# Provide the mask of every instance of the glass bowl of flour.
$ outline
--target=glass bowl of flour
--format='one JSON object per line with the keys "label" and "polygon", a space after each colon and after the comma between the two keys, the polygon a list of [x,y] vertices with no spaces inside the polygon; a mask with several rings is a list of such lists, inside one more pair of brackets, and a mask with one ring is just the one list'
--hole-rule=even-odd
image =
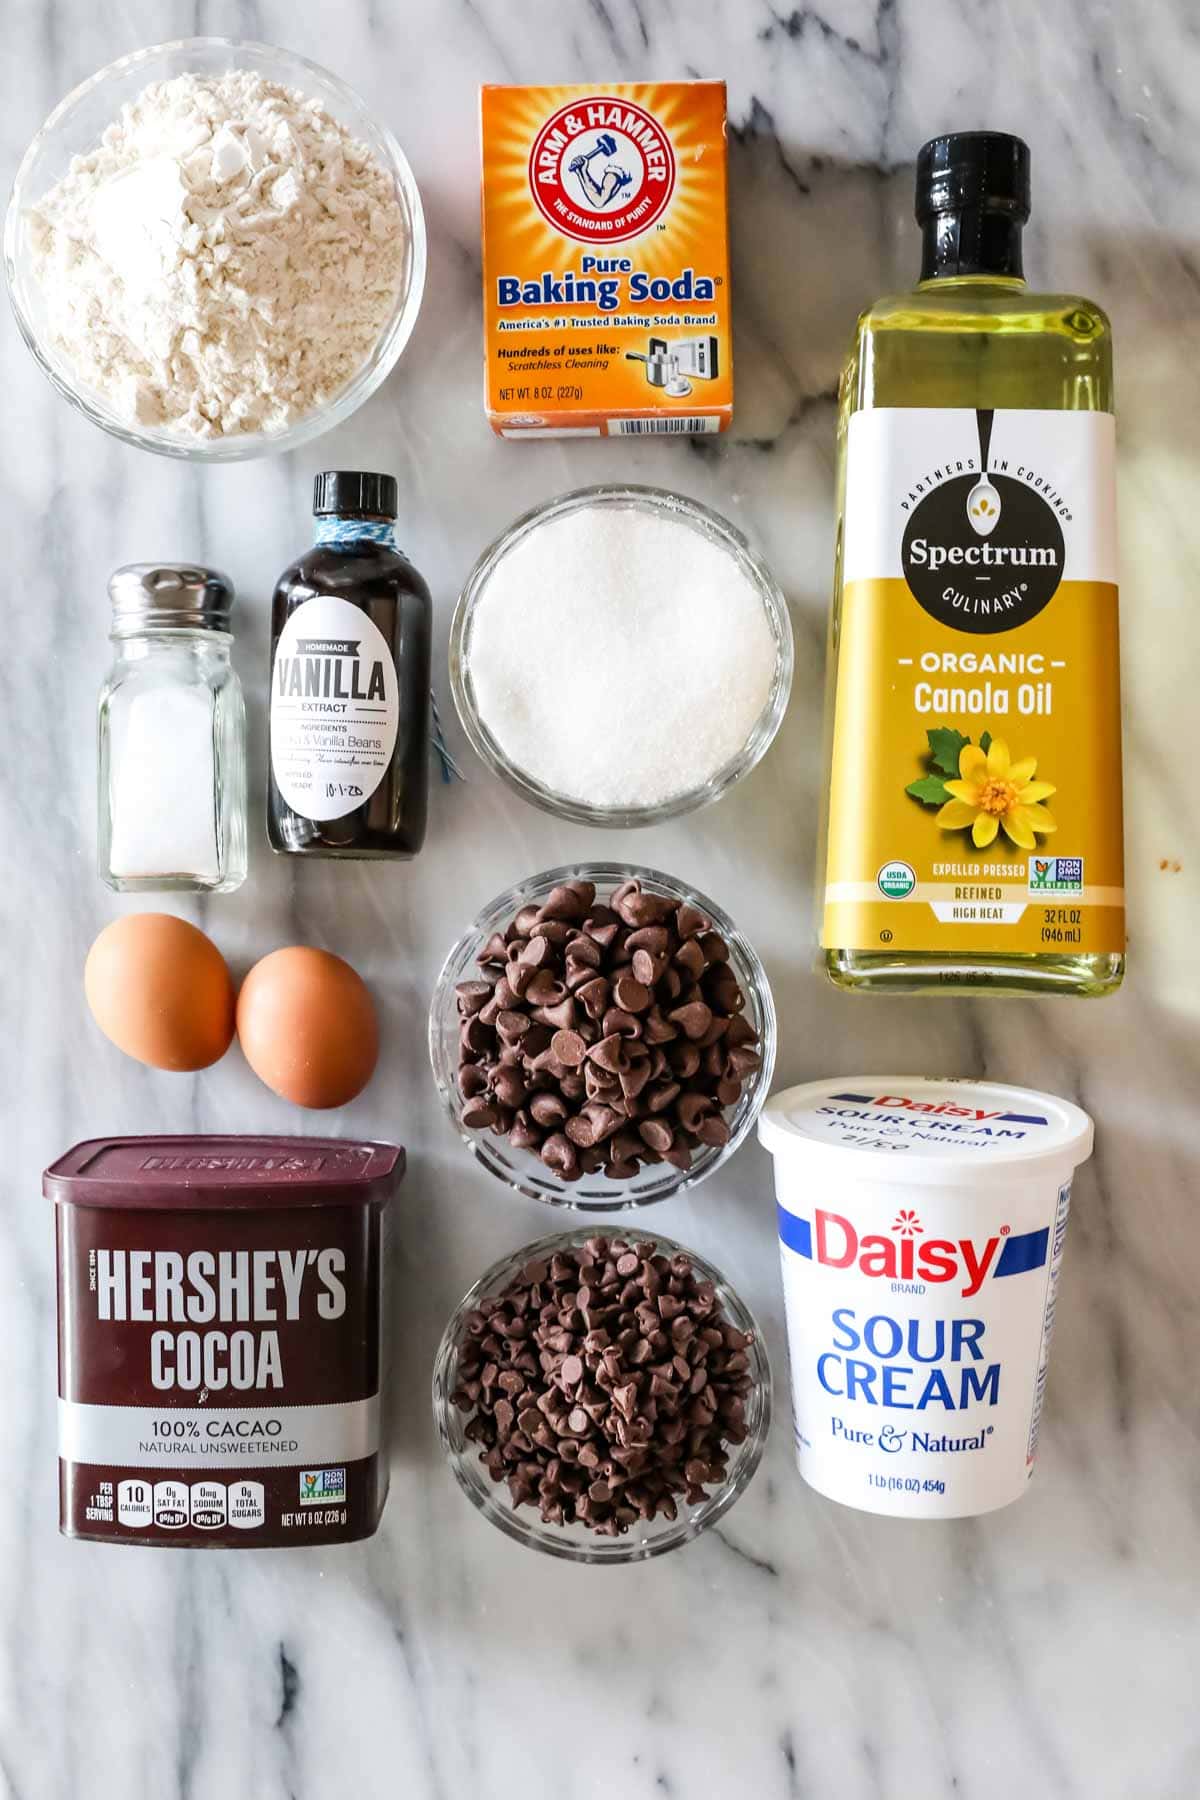
{"label": "glass bowl of flour", "polygon": [[687,497],[648,486],[606,485],[573,490],[526,513],[483,553],[467,581],[453,620],[450,642],[450,681],[464,730],[484,763],[531,804],[566,820],[616,828],[649,825],[690,812],[719,798],[764,757],[786,712],[793,671],[793,637],[785,598],[773,576],[742,535],[721,516]]}
{"label": "glass bowl of flour", "polygon": [[408,341],[420,306],[426,267],[425,223],[416,183],[399,144],[352,90],[314,63],[277,47],[206,37],[144,48],[101,69],[60,103],[29,145],[14,182],[5,228],[5,267],[16,323],[53,386],[90,419],[120,439],[156,453],[195,461],[232,461],[293,449],[349,416],[386,379]]}

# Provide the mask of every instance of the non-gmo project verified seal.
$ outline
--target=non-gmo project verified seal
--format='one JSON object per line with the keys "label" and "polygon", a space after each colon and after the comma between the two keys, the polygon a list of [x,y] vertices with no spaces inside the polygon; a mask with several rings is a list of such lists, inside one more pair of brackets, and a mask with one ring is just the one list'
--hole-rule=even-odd
{"label": "non-gmo project verified seal", "polygon": [[300,1470],[299,1475],[300,1492],[299,1496],[301,1505],[342,1502],[346,1500],[346,1475],[344,1466],[317,1470]]}
{"label": "non-gmo project verified seal", "polygon": [[1031,895],[1049,894],[1064,895],[1078,895],[1082,893],[1084,865],[1083,859],[1078,857],[1058,857],[1044,858],[1034,856],[1028,860],[1028,890]]}

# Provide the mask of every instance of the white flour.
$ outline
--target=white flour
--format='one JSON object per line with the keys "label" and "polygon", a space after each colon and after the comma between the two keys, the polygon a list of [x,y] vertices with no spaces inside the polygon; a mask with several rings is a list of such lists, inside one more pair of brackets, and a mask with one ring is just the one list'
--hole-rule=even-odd
{"label": "white flour", "polygon": [[82,379],[105,395],[129,420],[203,437],[284,428],[334,394],[364,363],[391,312],[401,278],[406,244],[404,217],[388,172],[317,103],[245,70],[215,78],[186,75],[147,87],[32,210],[32,244],[51,334]]}

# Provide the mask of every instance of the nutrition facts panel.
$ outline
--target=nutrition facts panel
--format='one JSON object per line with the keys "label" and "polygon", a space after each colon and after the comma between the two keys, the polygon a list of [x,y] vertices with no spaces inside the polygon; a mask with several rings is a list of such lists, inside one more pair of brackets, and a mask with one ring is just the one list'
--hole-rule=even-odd
{"label": "nutrition facts panel", "polygon": [[138,1531],[156,1528],[168,1531],[187,1527],[216,1530],[228,1527],[250,1531],[265,1524],[266,1513],[264,1485],[256,1481],[240,1480],[226,1484],[208,1479],[191,1483],[168,1479],[153,1483],[137,1478],[120,1481],[116,1486],[116,1518],[119,1526]]}

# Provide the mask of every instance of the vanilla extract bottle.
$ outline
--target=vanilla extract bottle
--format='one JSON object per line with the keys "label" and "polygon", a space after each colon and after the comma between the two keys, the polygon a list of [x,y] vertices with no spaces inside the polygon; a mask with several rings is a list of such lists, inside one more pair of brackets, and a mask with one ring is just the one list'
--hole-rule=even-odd
{"label": "vanilla extract bottle", "polygon": [[426,583],[395,545],[397,483],[389,474],[329,470],[317,476],[314,486],[314,546],[283,572],[274,592],[272,614],[268,835],[277,852],[348,859],[411,858],[422,848],[427,818],[431,620],[431,597]]}
{"label": "vanilla extract bottle", "polygon": [[848,990],[1106,994],[1121,983],[1125,949],[1111,331],[1104,313],[1087,299],[1026,289],[1020,237],[1030,209],[1030,154],[1022,140],[999,133],[961,133],[932,139],[918,155],[916,213],[923,237],[921,280],[911,293],[878,301],[861,317],[839,388],[839,528],[830,642],[831,765],[824,839],[821,949],[830,977]]}

